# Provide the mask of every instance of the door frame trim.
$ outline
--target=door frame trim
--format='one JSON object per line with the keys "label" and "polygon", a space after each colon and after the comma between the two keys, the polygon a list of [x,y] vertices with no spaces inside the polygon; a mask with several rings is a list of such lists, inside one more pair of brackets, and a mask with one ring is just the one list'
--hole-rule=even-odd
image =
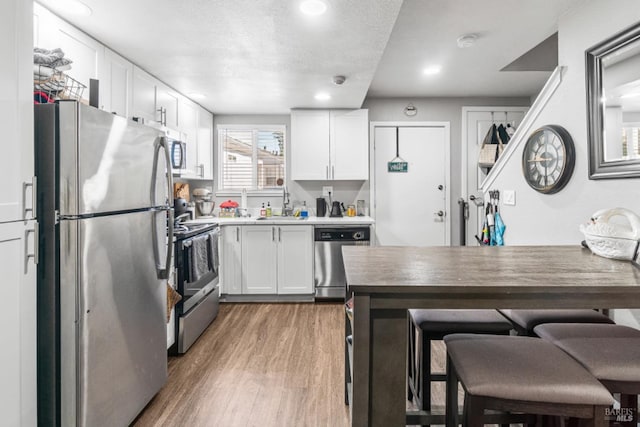
{"label": "door frame trim", "polygon": [[[452,210],[451,203],[451,147],[450,140],[451,138],[449,121],[423,121],[419,122],[399,121],[370,121],[370,127],[369,150],[370,154],[369,158],[370,182],[370,210],[369,214],[375,221],[376,217],[375,166],[375,129],[378,127],[399,127],[403,128],[420,127],[432,127],[444,129],[445,157],[445,246],[451,246],[451,214]],[[371,245],[377,246],[378,243],[375,231],[376,223],[374,222],[372,229],[373,235],[371,239]]]}

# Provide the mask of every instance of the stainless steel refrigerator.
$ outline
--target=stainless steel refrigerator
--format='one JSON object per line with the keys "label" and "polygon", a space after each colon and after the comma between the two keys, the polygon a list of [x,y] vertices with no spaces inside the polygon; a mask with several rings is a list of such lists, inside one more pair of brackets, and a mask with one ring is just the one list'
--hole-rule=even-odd
{"label": "stainless steel refrigerator", "polygon": [[36,167],[39,185],[40,244],[38,282],[38,419],[41,426],[125,426],[131,423],[167,380],[166,328],[166,281],[170,267],[173,217],[171,171],[167,143],[160,131],[73,101],[62,101],[57,104],[35,105]]}

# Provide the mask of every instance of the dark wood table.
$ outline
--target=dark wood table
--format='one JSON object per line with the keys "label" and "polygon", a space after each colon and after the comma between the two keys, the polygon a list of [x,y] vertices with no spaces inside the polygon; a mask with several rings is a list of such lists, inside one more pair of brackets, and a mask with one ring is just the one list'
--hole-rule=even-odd
{"label": "dark wood table", "polygon": [[403,426],[407,423],[406,400],[407,308],[487,309],[511,308],[640,308],[640,270],[630,263],[602,258],[579,246],[491,247],[448,247],[428,248],[406,247],[369,247],[345,246],[343,252],[348,291],[354,298],[352,426]]}

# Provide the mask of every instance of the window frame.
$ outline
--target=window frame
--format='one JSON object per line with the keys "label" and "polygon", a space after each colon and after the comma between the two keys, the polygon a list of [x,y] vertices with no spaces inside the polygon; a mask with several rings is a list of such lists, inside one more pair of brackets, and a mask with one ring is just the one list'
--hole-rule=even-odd
{"label": "window frame", "polygon": [[287,146],[288,142],[287,135],[287,126],[284,124],[217,124],[215,129],[217,142],[216,180],[215,187],[216,189],[215,194],[220,197],[239,196],[243,191],[243,189],[229,189],[220,187],[223,182],[224,141],[220,137],[220,130],[247,131],[252,131],[252,164],[251,175],[254,182],[257,178],[257,158],[258,154],[257,137],[258,132],[263,131],[278,131],[282,132],[284,140],[283,165],[284,167],[284,183],[282,187],[277,187],[265,189],[250,188],[246,188],[247,195],[278,195],[282,194],[282,188],[286,185],[288,173],[287,160]]}

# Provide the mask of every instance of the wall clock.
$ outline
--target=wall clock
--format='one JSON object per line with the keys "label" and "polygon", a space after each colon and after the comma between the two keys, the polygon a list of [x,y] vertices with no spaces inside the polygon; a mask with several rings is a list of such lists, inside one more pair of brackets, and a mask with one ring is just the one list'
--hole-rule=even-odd
{"label": "wall clock", "polygon": [[573,172],[575,161],[575,151],[574,144],[570,135],[563,127],[556,125],[547,125],[533,132],[529,137],[524,147],[522,161],[523,174],[527,183],[536,191],[546,194],[552,194],[561,190],[568,182]]}

